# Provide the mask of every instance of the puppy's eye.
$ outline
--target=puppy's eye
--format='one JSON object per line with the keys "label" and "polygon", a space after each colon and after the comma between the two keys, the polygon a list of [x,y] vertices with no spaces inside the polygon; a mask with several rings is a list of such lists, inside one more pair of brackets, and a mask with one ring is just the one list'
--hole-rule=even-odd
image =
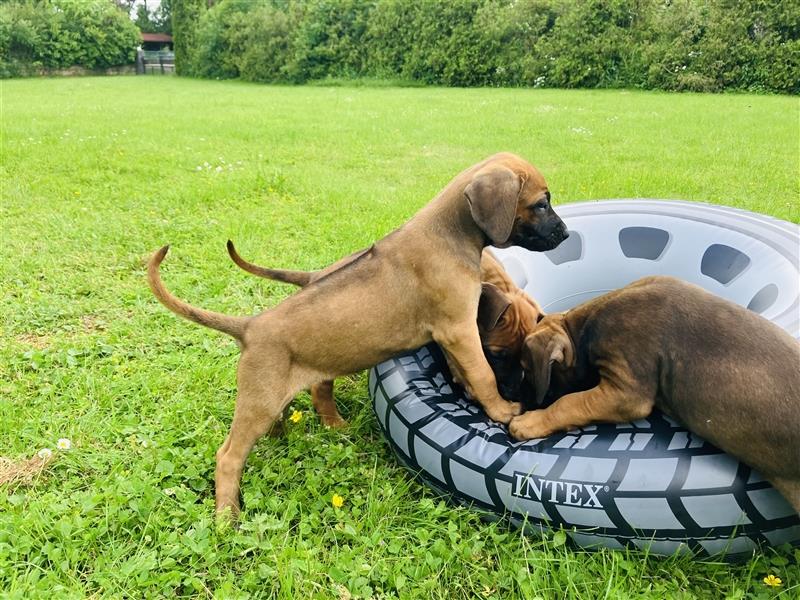
{"label": "puppy's eye", "polygon": [[546,199],[542,199],[534,204],[531,208],[535,211],[543,211],[547,210],[548,206],[548,200]]}

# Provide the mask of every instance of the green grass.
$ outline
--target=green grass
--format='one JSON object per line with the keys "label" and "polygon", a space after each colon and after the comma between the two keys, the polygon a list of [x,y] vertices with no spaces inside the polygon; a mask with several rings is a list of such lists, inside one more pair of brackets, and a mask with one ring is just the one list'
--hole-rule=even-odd
{"label": "green grass", "polygon": [[[173,244],[162,272],[171,290],[199,306],[245,315],[275,304],[293,290],[247,276],[229,262],[223,244],[231,237],[244,256],[263,264],[299,268],[320,267],[382,236],[414,214],[459,170],[498,150],[516,151],[538,166],[548,180],[555,203],[610,197],[667,197],[726,203],[798,222],[798,99],[783,97],[588,91],[338,87],[267,87],[238,83],[131,77],[8,81],[2,83],[2,193],[0,399],[0,455],[21,460],[67,436],[74,444],[30,485],[0,487],[0,589],[5,597],[158,596],[382,597],[457,598],[751,598],[800,596],[800,551],[767,550],[743,564],[651,557],[636,553],[575,551],[560,536],[538,539],[483,522],[473,512],[445,505],[400,469],[379,434],[370,408],[363,374],[338,380],[337,396],[352,425],[346,433],[322,430],[304,393],[293,403],[306,417],[282,438],[259,441],[242,480],[247,507],[240,530],[216,529],[212,518],[214,453],[226,433],[233,407],[237,350],[232,340],[173,316],[153,299],[144,282],[143,260],[159,245]],[[760,581],[769,572],[783,578],[783,587],[772,590]],[[334,492],[346,498],[341,510],[330,506]]]}

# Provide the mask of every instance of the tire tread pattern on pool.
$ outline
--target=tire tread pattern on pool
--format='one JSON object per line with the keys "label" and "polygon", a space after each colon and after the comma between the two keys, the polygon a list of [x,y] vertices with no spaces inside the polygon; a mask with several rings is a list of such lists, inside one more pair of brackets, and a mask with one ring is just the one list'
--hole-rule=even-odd
{"label": "tire tread pattern on pool", "polygon": [[[670,553],[689,550],[702,554],[714,554],[727,550],[730,555],[751,551],[756,543],[775,544],[800,541],[800,520],[778,493],[748,468],[685,430],[660,413],[632,424],[595,426],[524,443],[511,441],[503,427],[487,422],[484,414],[452,383],[439,348],[433,344],[384,364],[371,372],[370,387],[380,426],[402,462],[438,491],[452,500],[510,517],[516,523],[534,527],[577,528],[570,535],[582,546],[602,545],[616,548],[649,546],[652,552]],[[504,446],[502,453],[485,466],[477,465],[473,455],[462,456],[458,452],[477,438],[481,445]],[[555,459],[541,475],[507,470],[508,465],[516,456],[529,465],[546,456]],[[611,472],[585,476],[587,461],[613,460]],[[631,442],[626,449],[613,450],[614,442],[628,435]],[[710,479],[711,487],[685,487],[690,476],[693,482]],[[764,516],[751,499],[752,492],[759,492],[759,506],[774,517]],[[654,434],[644,443],[635,444],[635,435]],[[414,409],[409,416],[407,410],[420,402],[427,410]],[[431,469],[431,457],[439,461],[439,469]],[[427,456],[419,456],[418,449],[430,448]],[[665,446],[663,440],[673,440],[672,450]],[[625,481],[627,477],[640,480],[638,485]],[[430,427],[445,422],[453,427]],[[713,486],[715,479],[729,484]]]}

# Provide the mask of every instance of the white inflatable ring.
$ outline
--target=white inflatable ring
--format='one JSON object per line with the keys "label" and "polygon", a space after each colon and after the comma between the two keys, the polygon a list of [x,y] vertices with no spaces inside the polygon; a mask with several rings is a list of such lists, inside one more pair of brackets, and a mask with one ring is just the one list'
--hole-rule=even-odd
{"label": "white inflatable ring", "polygon": [[[439,348],[432,344],[377,365],[370,373],[369,389],[378,423],[400,461],[430,486],[454,501],[463,502],[518,525],[566,529],[574,542],[583,547],[648,548],[652,553],[745,554],[758,545],[800,544],[800,517],[760,475],[657,412],[635,423],[599,425],[522,443],[509,439],[506,428],[493,422],[453,384]],[[547,312],[560,311],[649,274],[675,275],[758,312],[800,339],[800,228],[794,224],[732,208],[679,201],[617,200],[558,206],[558,211],[571,230],[570,238],[553,251],[538,254],[515,247],[495,252],[517,284],[537,299]]]}

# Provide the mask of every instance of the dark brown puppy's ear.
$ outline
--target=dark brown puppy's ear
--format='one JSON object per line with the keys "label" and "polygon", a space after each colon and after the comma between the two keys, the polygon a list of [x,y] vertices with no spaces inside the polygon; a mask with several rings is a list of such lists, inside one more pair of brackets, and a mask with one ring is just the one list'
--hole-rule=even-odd
{"label": "dark brown puppy's ear", "polygon": [[526,362],[528,367],[528,371],[533,375],[534,383],[534,406],[541,406],[543,402],[550,384],[551,372],[552,364],[549,359],[548,345],[551,339],[549,334],[529,335],[525,342],[525,348],[524,352],[528,355]]}
{"label": "dark brown puppy's ear", "polygon": [[546,331],[539,334],[534,333],[526,338],[525,347],[528,353],[528,361],[534,377],[535,400],[537,407],[542,404],[549,388],[553,363],[557,362],[567,367],[574,366],[574,350],[570,338],[565,334],[561,332]]}
{"label": "dark brown puppy's ear", "polygon": [[501,318],[511,304],[511,300],[498,288],[494,284],[483,282],[478,308],[478,323],[480,327],[487,331],[494,329]]}
{"label": "dark brown puppy's ear", "polygon": [[508,240],[511,234],[515,218],[518,198],[521,188],[521,182],[518,176],[509,168],[495,165],[485,167],[475,174],[472,180],[466,187],[464,192],[468,202],[473,219],[483,232],[491,239],[494,244],[503,244]]}

